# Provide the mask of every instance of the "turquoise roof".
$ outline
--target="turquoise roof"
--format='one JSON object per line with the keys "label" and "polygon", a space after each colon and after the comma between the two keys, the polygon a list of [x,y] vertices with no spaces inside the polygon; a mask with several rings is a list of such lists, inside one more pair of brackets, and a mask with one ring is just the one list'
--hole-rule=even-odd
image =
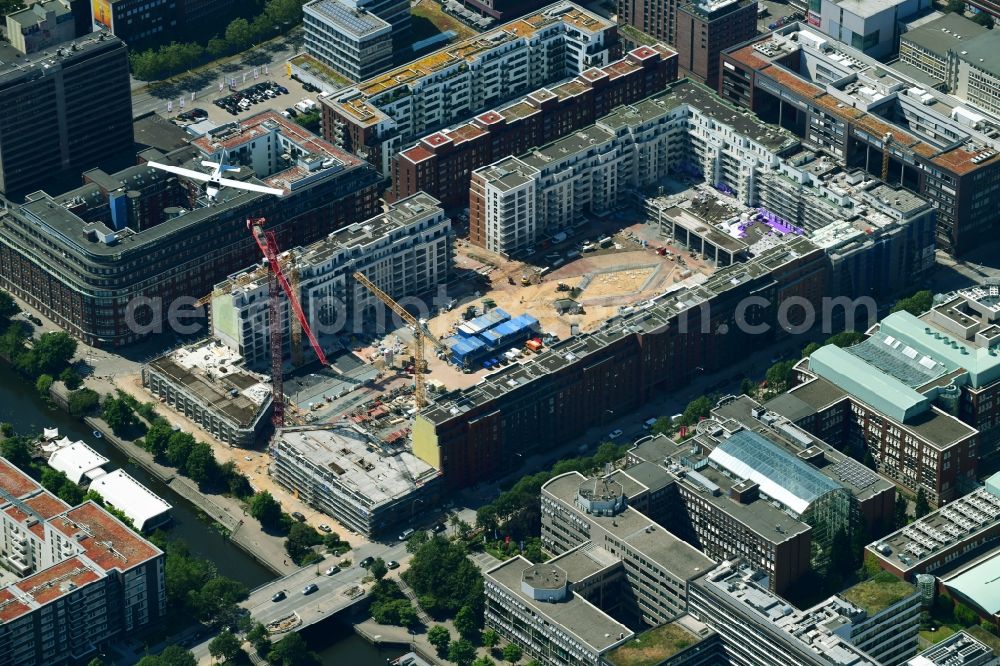
{"label": "turquoise roof", "polygon": [[950,372],[962,367],[968,371],[972,385],[978,389],[1000,379],[1000,349],[975,348],[970,346],[965,342],[932,327],[927,323],[907,312],[898,312],[889,315],[880,323],[880,331],[904,341],[919,351],[945,364]]}
{"label": "turquoise roof", "polygon": [[809,369],[816,374],[884,414],[900,422],[905,422],[929,409],[931,400],[892,376],[885,373],[845,350],[835,345],[826,345],[814,352],[809,358]]}
{"label": "turquoise roof", "polygon": [[958,592],[988,613],[993,614],[1000,612],[1000,555],[995,555],[955,577],[944,582],[947,587]]}

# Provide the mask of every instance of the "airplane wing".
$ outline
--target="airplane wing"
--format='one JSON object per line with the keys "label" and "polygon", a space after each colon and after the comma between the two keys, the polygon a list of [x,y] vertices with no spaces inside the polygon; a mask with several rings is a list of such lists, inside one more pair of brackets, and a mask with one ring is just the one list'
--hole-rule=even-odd
{"label": "airplane wing", "polygon": [[210,180],[210,176],[211,175],[189,169],[153,162],[147,162],[148,166],[194,179],[204,181]]}
{"label": "airplane wing", "polygon": [[280,196],[284,196],[284,190],[236,180],[223,178],[217,181],[219,184],[230,187]]}

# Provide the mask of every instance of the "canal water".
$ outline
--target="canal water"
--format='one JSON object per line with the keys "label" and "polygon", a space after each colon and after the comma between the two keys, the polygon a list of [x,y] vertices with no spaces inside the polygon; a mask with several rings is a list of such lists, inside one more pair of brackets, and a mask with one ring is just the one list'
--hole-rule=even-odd
{"label": "canal water", "polygon": [[[239,580],[252,589],[274,578],[275,574],[255,561],[216,530],[212,521],[199,518],[197,508],[139,467],[129,463],[127,457],[105,441],[94,438],[84,424],[41,399],[30,385],[13,372],[5,362],[0,361],[0,422],[11,422],[20,435],[38,436],[44,427],[58,427],[61,434],[74,440],[81,439],[110,460],[109,469],[122,468],[172,505],[173,520],[169,530],[170,537],[185,541],[193,554],[213,561],[222,575]],[[398,650],[379,650],[356,636],[348,625],[336,625],[335,628],[307,635],[310,645],[320,653],[326,666],[383,666],[387,659],[403,653]]]}

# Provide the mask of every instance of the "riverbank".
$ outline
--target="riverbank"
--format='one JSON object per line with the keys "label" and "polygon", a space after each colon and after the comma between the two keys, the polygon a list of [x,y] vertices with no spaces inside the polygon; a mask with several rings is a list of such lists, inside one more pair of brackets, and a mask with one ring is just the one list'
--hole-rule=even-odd
{"label": "riverbank", "polygon": [[369,619],[354,625],[354,630],[362,639],[375,646],[403,647],[418,654],[422,658],[430,664],[444,666],[447,662],[437,657],[435,649],[427,639],[426,633],[412,635],[407,628],[403,627],[377,624],[374,620]]}
{"label": "riverbank", "polygon": [[[267,534],[258,521],[247,513],[241,502],[233,498],[222,495],[208,496],[200,491],[194,482],[180,475],[172,468],[159,464],[151,454],[132,442],[117,437],[109,426],[100,417],[84,417],[84,422],[95,431],[102,433],[102,438],[149,474],[169,487],[222,527],[226,532],[229,540],[257,562],[280,576],[288,575],[298,570],[285,551],[283,538]],[[68,404],[68,392],[61,383],[52,385],[50,393],[53,403],[65,411]]]}

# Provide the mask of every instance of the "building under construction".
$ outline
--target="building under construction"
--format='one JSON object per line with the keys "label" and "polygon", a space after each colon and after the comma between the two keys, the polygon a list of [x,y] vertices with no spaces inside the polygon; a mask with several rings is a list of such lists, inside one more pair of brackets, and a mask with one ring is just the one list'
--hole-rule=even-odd
{"label": "building under construction", "polygon": [[361,431],[350,427],[339,426],[315,428],[286,428],[277,433],[271,448],[273,459],[270,471],[275,480],[307,504],[329,515],[340,523],[370,537],[382,534],[394,527],[408,524],[417,513],[436,505],[440,486],[439,472],[400,447],[391,447],[377,442]]}
{"label": "building under construction", "polygon": [[[378,175],[367,163],[337,148],[271,111],[221,127],[190,145],[165,155],[152,149],[139,154],[141,164],[111,175],[99,170],[84,173],[85,185],[57,197],[41,191],[29,195],[25,203],[0,210],[0,285],[31,304],[71,334],[92,346],[122,346],[165,329],[170,307],[185,297],[191,302],[207,294],[222,279],[260,260],[260,251],[245,225],[248,218],[266,217],[283,248],[309,243],[337,229],[371,217],[378,209]],[[237,176],[287,191],[282,198],[224,187],[212,201],[204,195],[201,183],[144,165],[152,161],[203,170],[200,161],[219,158],[225,153],[227,163],[244,168]]]}

